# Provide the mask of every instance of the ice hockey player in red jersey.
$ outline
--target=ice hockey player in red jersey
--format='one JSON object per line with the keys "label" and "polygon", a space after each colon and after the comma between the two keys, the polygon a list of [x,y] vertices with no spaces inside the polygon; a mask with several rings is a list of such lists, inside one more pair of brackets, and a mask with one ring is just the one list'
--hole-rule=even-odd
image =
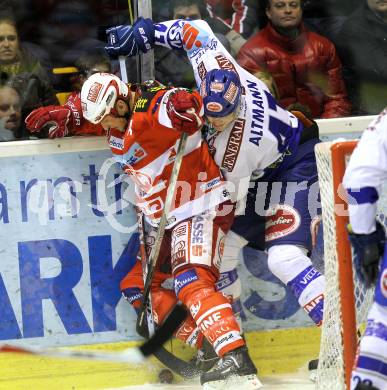
{"label": "ice hockey player in red jersey", "polygon": [[81,57],[76,61],[75,65],[79,72],[72,79],[72,83],[74,90],[68,97],[64,105],[52,105],[37,108],[30,113],[25,120],[26,126],[31,133],[40,133],[46,131],[49,138],[58,138],[67,136],[90,135],[88,136],[97,135],[98,136],[105,135],[105,132],[100,124],[93,124],[83,119],[80,97],[80,88],[87,78],[93,74],[99,72],[110,72],[111,66],[109,58],[105,55],[100,53],[94,54],[87,54]]}
{"label": "ice hockey player in red jersey", "polygon": [[[153,314],[156,323],[161,323],[178,299],[189,309],[190,315],[176,332],[176,336],[192,346],[200,347],[204,337],[210,342],[218,355],[225,361],[230,360],[230,367],[234,367],[234,359],[238,359],[238,370],[230,377],[230,371],[225,365],[223,374],[204,384],[205,389],[224,388],[225,378],[231,384],[233,380],[244,389],[256,389],[261,387],[254,365],[249,356],[229,301],[222,293],[216,291],[215,284],[218,278],[224,237],[232,223],[234,210],[220,171],[211,156],[207,144],[202,138],[203,112],[202,100],[199,93],[179,88],[168,88],[158,85],[137,87],[129,86],[112,74],[97,73],[89,78],[82,87],[81,98],[84,118],[95,124],[100,123],[108,133],[109,144],[116,159],[135,184],[136,206],[140,208],[145,217],[148,245],[152,245],[163,209],[178,144],[182,131],[188,134],[173,204],[169,213],[166,231],[162,244],[151,289]],[[122,281],[121,288],[125,297],[136,309],[141,305],[143,282],[141,266],[139,262]],[[174,279],[174,291],[165,289],[160,285],[172,275]]]}
{"label": "ice hockey player in red jersey", "polygon": [[26,117],[25,122],[28,129],[31,133],[36,133],[40,132],[46,127],[48,131],[48,138],[59,138],[74,135],[96,135],[98,136],[106,134],[101,125],[95,125],[85,120],[82,115],[80,92],[72,92],[63,106],[55,105],[40,107],[34,110]]}

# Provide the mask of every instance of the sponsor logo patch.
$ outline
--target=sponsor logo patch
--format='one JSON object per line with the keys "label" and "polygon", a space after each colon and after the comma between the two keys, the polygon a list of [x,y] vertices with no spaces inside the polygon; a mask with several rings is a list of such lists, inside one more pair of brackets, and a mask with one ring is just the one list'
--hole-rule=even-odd
{"label": "sponsor logo patch", "polygon": [[211,82],[210,87],[210,91],[215,92],[222,92],[224,88],[224,84],[219,82]]}
{"label": "sponsor logo patch", "polygon": [[238,87],[232,82],[231,82],[227,90],[224,95],[224,98],[232,104],[235,102],[237,95],[238,91]]}
{"label": "sponsor logo patch", "polygon": [[225,236],[223,236],[220,240],[218,246],[218,254],[220,258],[221,260],[224,254],[225,242]]}
{"label": "sponsor logo patch", "polygon": [[124,141],[123,139],[112,136],[109,139],[109,146],[110,146],[116,149],[123,150],[124,146]]}
{"label": "sponsor logo patch", "polygon": [[316,307],[318,303],[324,299],[324,295],[322,294],[320,294],[320,295],[316,297],[309,302],[304,306],[305,311],[308,313],[309,313]]}
{"label": "sponsor logo patch", "polygon": [[141,299],[143,295],[139,288],[128,288],[122,291],[122,293],[123,297],[131,304],[137,300],[139,300]]}
{"label": "sponsor logo patch", "polygon": [[228,70],[233,71],[238,74],[234,65],[229,59],[222,55],[216,55],[215,58],[220,68]]}
{"label": "sponsor logo patch", "polygon": [[187,263],[186,247],[188,231],[188,223],[182,223],[173,229],[171,240],[172,251],[171,256],[172,267],[174,271],[179,267]]}
{"label": "sponsor logo patch", "polygon": [[222,317],[220,311],[219,311],[209,315],[202,320],[199,326],[203,333],[204,332],[210,328],[216,323],[222,320]]}
{"label": "sponsor logo patch", "polygon": [[181,289],[199,279],[198,278],[196,271],[193,269],[182,273],[182,274],[177,275],[174,281],[174,289],[177,296],[181,290]]}
{"label": "sponsor logo patch", "polygon": [[126,163],[132,166],[140,161],[147,156],[146,152],[138,143],[134,143],[125,154]]}
{"label": "sponsor logo patch", "polygon": [[223,159],[221,167],[224,168],[229,172],[232,172],[236,163],[239,153],[242,142],[243,135],[245,124],[245,119],[237,119],[230,133]]}
{"label": "sponsor logo patch", "polygon": [[134,111],[139,111],[140,109],[144,109],[146,104],[148,101],[148,99],[146,98],[139,97],[137,101],[134,108]]}
{"label": "sponsor logo patch", "polygon": [[199,311],[201,307],[201,303],[200,301],[196,304],[192,304],[190,307],[190,312],[192,316],[193,317],[195,318]]}
{"label": "sponsor logo patch", "polygon": [[278,238],[283,237],[292,233],[296,231],[300,225],[301,219],[299,214],[296,209],[288,205],[278,205],[268,211],[266,216],[265,237],[265,241],[271,241]]}
{"label": "sponsor logo patch", "polygon": [[220,337],[227,333],[231,331],[230,327],[226,325],[221,325],[223,326],[218,326],[213,328],[208,331],[206,336],[209,340],[212,343]]}
{"label": "sponsor logo patch", "polygon": [[203,245],[192,245],[191,249],[193,257],[194,256],[202,256],[203,254]]}
{"label": "sponsor logo patch", "polygon": [[91,101],[91,102],[95,103],[101,90],[103,86],[101,83],[95,82],[94,82],[90,88],[88,93],[87,100]]}
{"label": "sponsor logo patch", "polygon": [[199,216],[198,216],[194,218],[193,217],[192,228],[192,244],[203,244],[203,233],[204,235],[203,229],[204,227],[203,218]]}
{"label": "sponsor logo patch", "polygon": [[305,305],[304,306],[304,310],[306,311],[316,324],[319,327],[322,323],[322,316],[324,295],[320,294]]}
{"label": "sponsor logo patch", "polygon": [[213,113],[221,112],[223,108],[223,106],[219,103],[215,102],[211,102],[206,104],[206,108],[208,112],[215,112]]}
{"label": "sponsor logo patch", "polygon": [[197,68],[198,74],[201,80],[203,80],[205,77],[207,73],[207,71],[205,67],[204,62],[200,62]]}

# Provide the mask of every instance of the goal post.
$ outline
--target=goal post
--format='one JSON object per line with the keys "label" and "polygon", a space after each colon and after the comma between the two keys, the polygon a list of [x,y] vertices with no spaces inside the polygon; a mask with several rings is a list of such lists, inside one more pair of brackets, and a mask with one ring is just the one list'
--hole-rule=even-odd
{"label": "goal post", "polygon": [[320,187],[324,241],[324,271],[326,279],[326,285],[324,305],[324,313],[322,329],[318,371],[317,372],[317,389],[335,389],[340,390],[349,389],[351,373],[357,349],[357,329],[365,320],[372,301],[373,293],[370,289],[366,290],[357,278],[353,268],[351,250],[346,227],[348,220],[348,211],[345,193],[342,182],[347,162],[358,141],[321,142],[315,148]]}

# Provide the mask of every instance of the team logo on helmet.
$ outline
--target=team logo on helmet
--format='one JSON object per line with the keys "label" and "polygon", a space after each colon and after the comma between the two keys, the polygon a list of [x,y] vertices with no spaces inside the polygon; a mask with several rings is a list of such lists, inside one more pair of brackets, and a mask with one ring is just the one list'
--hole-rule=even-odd
{"label": "team logo on helmet", "polygon": [[103,86],[101,83],[95,82],[94,82],[90,88],[90,89],[87,96],[87,100],[88,100],[94,103],[96,102],[99,94]]}
{"label": "team logo on helmet", "polygon": [[234,84],[236,83],[231,82],[227,90],[224,95],[224,98],[232,104],[234,104],[235,101],[238,94],[238,87]]}
{"label": "team logo on helmet", "polygon": [[224,84],[219,82],[211,82],[210,87],[210,91],[215,92],[219,92],[219,93],[223,91],[224,89]]}
{"label": "team logo on helmet", "polygon": [[215,102],[210,102],[206,104],[206,110],[209,112],[217,113],[222,111],[223,110],[223,106],[219,103]]}

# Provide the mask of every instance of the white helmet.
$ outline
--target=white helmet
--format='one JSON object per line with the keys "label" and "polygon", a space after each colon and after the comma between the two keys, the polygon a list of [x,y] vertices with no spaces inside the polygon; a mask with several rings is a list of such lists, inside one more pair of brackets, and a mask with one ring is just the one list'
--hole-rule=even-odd
{"label": "white helmet", "polygon": [[125,98],[128,96],[129,90],[128,86],[115,75],[107,73],[95,73],[86,80],[81,89],[81,104],[84,118],[94,124],[100,123],[104,117],[110,113],[116,102],[117,98]]}

